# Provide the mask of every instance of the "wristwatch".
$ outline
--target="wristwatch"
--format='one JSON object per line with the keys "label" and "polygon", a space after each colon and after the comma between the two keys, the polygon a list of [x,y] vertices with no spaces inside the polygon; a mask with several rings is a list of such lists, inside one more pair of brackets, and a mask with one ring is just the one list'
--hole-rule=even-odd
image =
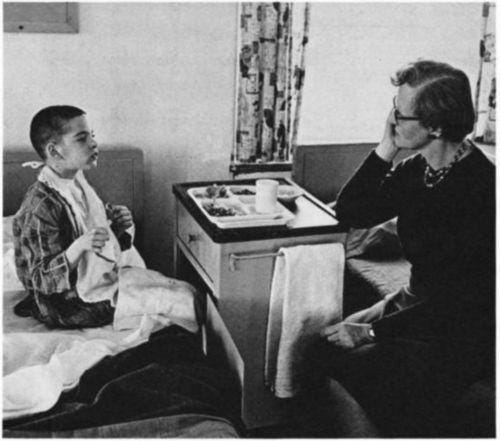
{"label": "wristwatch", "polygon": [[373,341],[376,337],[375,332],[372,325],[370,325],[370,327],[368,331],[368,335],[370,336]]}

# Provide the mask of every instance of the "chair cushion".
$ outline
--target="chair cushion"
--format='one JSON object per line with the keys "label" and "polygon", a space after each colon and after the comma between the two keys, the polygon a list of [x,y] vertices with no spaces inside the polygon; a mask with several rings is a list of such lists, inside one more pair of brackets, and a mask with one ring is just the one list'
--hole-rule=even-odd
{"label": "chair cushion", "polygon": [[351,276],[355,278],[364,285],[367,285],[371,291],[377,293],[379,299],[396,291],[407,284],[409,280],[411,267],[410,263],[406,259],[402,258],[394,260],[372,260],[357,258],[351,258],[346,261],[347,269]]}

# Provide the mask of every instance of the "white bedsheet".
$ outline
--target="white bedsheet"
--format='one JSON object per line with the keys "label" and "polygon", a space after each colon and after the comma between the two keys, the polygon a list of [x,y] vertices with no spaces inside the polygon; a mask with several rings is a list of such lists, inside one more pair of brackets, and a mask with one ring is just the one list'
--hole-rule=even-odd
{"label": "white bedsheet", "polygon": [[113,355],[147,341],[151,333],[168,325],[177,324],[193,332],[198,328],[196,320],[194,304],[194,291],[189,284],[166,277],[156,272],[140,268],[127,268],[122,275],[120,284],[124,295],[118,303],[115,315],[121,318],[119,327],[116,323],[104,327],[75,330],[50,330],[32,317],[17,317],[13,311],[14,307],[26,294],[21,290],[12,290],[4,291],[3,315],[4,319],[3,360],[3,418],[8,419],[49,410],[57,401],[61,393],[76,386],[82,374],[107,355]]}
{"label": "white bedsheet", "polygon": [[112,355],[147,341],[151,333],[171,323],[171,321],[162,322],[158,317],[145,316],[135,330],[115,331],[111,325],[99,328],[76,330],[50,330],[41,323],[30,317],[25,318],[16,316],[13,311],[13,306],[25,296],[24,291],[4,291],[3,315],[4,319],[3,354],[3,417],[7,419],[49,410],[57,401],[62,392],[76,386],[83,372],[108,355]]}

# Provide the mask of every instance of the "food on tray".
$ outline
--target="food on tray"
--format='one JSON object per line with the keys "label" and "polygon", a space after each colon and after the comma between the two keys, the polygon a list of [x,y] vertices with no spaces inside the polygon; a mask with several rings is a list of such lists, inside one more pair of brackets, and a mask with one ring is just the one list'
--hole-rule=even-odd
{"label": "food on tray", "polygon": [[255,190],[243,187],[236,186],[232,187],[227,187],[223,185],[212,184],[212,185],[197,190],[192,193],[195,198],[200,199],[213,199],[222,198],[224,199],[229,198],[233,195],[244,195],[255,196]]}
{"label": "food on tray", "polygon": [[235,216],[239,214],[243,214],[245,213],[240,213],[236,208],[230,207],[225,206],[211,202],[207,203],[203,203],[203,207],[210,216],[220,217]]}
{"label": "food on tray", "polygon": [[251,190],[247,188],[232,187],[231,190],[232,193],[236,195],[255,195],[255,191]]}
{"label": "food on tray", "polygon": [[226,186],[222,185],[220,186],[216,184],[213,184],[205,189],[205,196],[212,199],[217,198],[227,198],[229,197],[228,192]]}

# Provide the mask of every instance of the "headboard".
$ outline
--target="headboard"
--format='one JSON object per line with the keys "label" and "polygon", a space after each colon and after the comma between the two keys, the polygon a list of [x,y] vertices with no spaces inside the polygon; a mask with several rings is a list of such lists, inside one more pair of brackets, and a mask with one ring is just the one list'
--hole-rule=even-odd
{"label": "headboard", "polygon": [[[361,143],[357,144],[306,145],[297,147],[294,155],[292,171],[292,179],[323,202],[327,203],[335,200],[339,191],[346,181],[350,178],[361,163],[371,150],[375,148],[377,144],[373,143]],[[399,153],[397,159],[400,160],[414,153],[411,151]]]}
{"label": "headboard", "polygon": [[[142,237],[144,184],[143,155],[142,151],[137,148],[123,145],[109,146],[104,145],[99,147],[98,167],[85,173],[88,179],[102,199],[111,203],[125,205],[132,210],[136,224],[136,244],[140,246]],[[38,156],[31,147],[23,146],[13,146],[4,148],[3,157],[3,216],[13,215],[20,205],[28,187],[36,180],[37,171],[29,167],[21,167],[23,162],[39,160]]]}

